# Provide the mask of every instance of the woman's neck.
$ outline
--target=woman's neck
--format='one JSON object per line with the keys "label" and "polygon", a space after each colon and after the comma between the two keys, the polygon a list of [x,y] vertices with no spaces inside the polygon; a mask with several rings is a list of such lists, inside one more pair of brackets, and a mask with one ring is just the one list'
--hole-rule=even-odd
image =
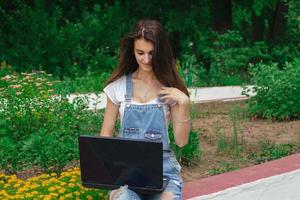
{"label": "woman's neck", "polygon": [[153,72],[154,71],[145,71],[138,69],[133,73],[134,78],[141,80],[144,82],[153,82],[151,81],[156,80],[156,78]]}

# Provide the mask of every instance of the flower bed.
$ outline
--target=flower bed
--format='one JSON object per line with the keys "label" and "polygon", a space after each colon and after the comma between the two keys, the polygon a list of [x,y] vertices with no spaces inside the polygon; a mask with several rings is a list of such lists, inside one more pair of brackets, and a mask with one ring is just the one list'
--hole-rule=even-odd
{"label": "flower bed", "polygon": [[43,174],[35,177],[30,178],[26,180],[19,179],[14,175],[8,176],[0,173],[0,199],[59,199],[107,199],[107,191],[98,189],[89,189],[82,186],[81,187],[80,172],[79,168],[74,168],[62,173],[61,176],[58,177],[56,173],[47,174]]}

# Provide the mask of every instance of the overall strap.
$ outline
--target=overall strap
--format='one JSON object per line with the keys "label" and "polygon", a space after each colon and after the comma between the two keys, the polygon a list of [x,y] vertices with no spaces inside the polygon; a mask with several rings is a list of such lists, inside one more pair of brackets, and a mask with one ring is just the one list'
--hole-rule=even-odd
{"label": "overall strap", "polygon": [[126,77],[126,88],[125,101],[131,101],[132,99],[132,74],[130,73],[131,74],[127,74]]}

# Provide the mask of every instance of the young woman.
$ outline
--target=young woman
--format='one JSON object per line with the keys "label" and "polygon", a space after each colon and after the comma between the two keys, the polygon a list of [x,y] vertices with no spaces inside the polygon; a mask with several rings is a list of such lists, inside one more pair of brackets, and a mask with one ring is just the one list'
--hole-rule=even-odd
{"label": "young woman", "polygon": [[[139,20],[129,34],[121,40],[120,51],[119,66],[108,81],[108,85],[103,89],[108,98],[101,133],[102,136],[112,136],[115,123],[120,113],[121,126],[119,136],[121,137],[162,141],[163,145],[163,175],[170,179],[166,188],[162,193],[158,194],[148,195],[146,199],[182,199],[182,179],[180,175],[180,166],[170,148],[168,133],[168,125],[170,120],[172,121],[175,141],[178,146],[182,147],[187,143],[190,130],[189,97],[187,89],[181,80],[176,69],[172,52],[165,33],[160,23],[154,20]],[[144,196],[133,191],[124,186],[110,193],[110,199],[144,199]]]}

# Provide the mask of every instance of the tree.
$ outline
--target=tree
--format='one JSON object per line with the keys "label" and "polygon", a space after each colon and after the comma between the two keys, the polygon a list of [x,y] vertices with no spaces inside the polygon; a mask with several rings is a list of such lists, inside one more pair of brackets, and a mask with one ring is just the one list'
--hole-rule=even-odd
{"label": "tree", "polygon": [[212,13],[211,11],[212,17],[212,30],[221,33],[223,33],[232,28],[232,4],[231,0],[213,0],[212,3]]}

